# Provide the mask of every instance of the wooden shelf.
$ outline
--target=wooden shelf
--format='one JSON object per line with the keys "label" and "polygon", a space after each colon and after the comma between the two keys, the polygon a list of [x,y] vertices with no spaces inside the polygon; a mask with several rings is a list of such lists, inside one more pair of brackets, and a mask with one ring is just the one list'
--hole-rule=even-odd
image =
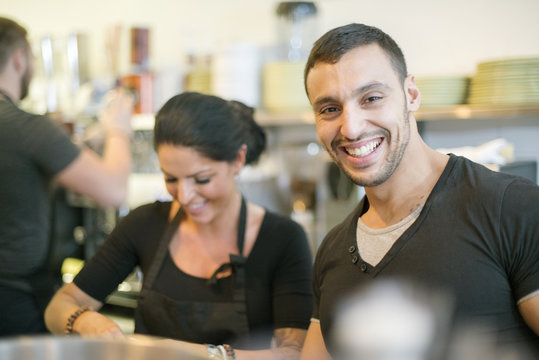
{"label": "wooden shelf", "polygon": [[[520,105],[516,106],[506,105],[499,105],[495,106],[485,105],[463,105],[444,107],[422,107],[416,114],[417,121],[441,121],[475,119],[506,119],[529,116],[539,118],[539,104],[536,105]],[[257,110],[254,117],[261,126],[283,126],[306,125],[314,125],[315,123],[312,111],[308,110],[298,112],[282,113],[273,113],[262,110]]]}
{"label": "wooden shelf", "polygon": [[[415,113],[417,121],[441,121],[475,119],[506,119],[529,116],[539,118],[539,104],[535,105],[521,105],[517,106],[503,105],[494,106],[480,105],[462,105],[446,107],[423,107]],[[285,112],[275,113],[262,110],[255,111],[255,118],[258,123],[263,126],[274,127],[311,125],[315,124],[314,116],[311,110],[305,110],[294,112]],[[153,114],[136,114],[133,119],[133,128],[136,130],[153,130],[154,118]]]}
{"label": "wooden shelf", "polygon": [[528,116],[536,116],[539,120],[539,104],[537,105],[520,105],[516,106],[506,105],[499,105],[495,106],[489,105],[462,105],[447,107],[422,107],[416,114],[416,120],[421,121],[458,120],[475,119],[505,119]]}
{"label": "wooden shelf", "polygon": [[307,110],[295,112],[280,112],[278,113],[261,110],[257,110],[255,113],[255,121],[262,126],[283,126],[306,125],[314,125],[315,123],[314,116],[312,110]]}

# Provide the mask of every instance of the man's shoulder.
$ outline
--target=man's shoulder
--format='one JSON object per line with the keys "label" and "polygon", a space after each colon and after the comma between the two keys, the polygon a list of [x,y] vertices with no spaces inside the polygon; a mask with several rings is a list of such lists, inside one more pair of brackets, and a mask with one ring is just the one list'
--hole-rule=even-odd
{"label": "man's shoulder", "polygon": [[45,116],[30,113],[10,103],[6,102],[0,102],[0,121],[3,127],[8,126],[11,128],[23,127],[26,122],[30,121],[34,121],[40,118],[42,118]]}
{"label": "man's shoulder", "polygon": [[464,157],[457,156],[453,155],[454,159],[454,165],[451,177],[451,182],[459,186],[468,186],[473,188],[475,194],[479,196],[484,196],[488,193],[493,195],[497,194],[501,196],[509,186],[521,184],[527,185],[532,184],[532,181],[523,177],[498,171],[495,171],[482,164],[477,163]]}
{"label": "man's shoulder", "polygon": [[19,133],[27,138],[33,134],[46,138],[51,134],[55,135],[59,133],[68,137],[68,133],[57,123],[45,115],[31,113],[12,104],[0,104],[0,121],[3,129],[7,129],[11,135]]}

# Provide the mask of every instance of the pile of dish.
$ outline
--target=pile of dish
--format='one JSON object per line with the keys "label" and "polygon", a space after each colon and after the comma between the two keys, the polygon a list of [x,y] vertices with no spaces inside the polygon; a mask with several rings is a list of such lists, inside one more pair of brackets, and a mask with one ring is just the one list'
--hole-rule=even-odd
{"label": "pile of dish", "polygon": [[514,105],[539,104],[539,57],[535,58],[519,58],[490,61],[478,64],[476,73],[471,79],[468,103],[473,104],[504,105]]}
{"label": "pile of dish", "polygon": [[446,106],[457,105],[465,103],[467,95],[469,78],[464,76],[432,76],[428,77],[417,77],[415,81],[421,92],[421,106]]}

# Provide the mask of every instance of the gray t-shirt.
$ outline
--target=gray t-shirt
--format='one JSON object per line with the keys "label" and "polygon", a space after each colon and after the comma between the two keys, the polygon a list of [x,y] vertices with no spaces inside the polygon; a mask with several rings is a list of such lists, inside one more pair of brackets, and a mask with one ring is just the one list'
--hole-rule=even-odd
{"label": "gray t-shirt", "polygon": [[80,150],[71,140],[66,131],[46,117],[24,112],[9,101],[0,100],[0,284],[8,285],[18,278],[33,273],[43,264],[48,250],[50,219],[49,189],[53,177],[71,163],[78,157]]}

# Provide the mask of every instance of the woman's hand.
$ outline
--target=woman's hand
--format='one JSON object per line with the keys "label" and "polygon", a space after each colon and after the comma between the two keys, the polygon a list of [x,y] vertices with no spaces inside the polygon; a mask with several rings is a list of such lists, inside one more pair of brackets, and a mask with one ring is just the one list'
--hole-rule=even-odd
{"label": "woman's hand", "polygon": [[119,327],[114,321],[99,313],[94,311],[86,311],[75,320],[73,324],[73,332],[79,334],[84,337],[96,337],[112,339],[123,339],[125,336]]}
{"label": "woman's hand", "polygon": [[290,328],[274,329],[274,335],[276,347],[268,350],[248,351],[236,349],[236,360],[299,360],[303,344],[304,343],[307,331],[302,329]]}

